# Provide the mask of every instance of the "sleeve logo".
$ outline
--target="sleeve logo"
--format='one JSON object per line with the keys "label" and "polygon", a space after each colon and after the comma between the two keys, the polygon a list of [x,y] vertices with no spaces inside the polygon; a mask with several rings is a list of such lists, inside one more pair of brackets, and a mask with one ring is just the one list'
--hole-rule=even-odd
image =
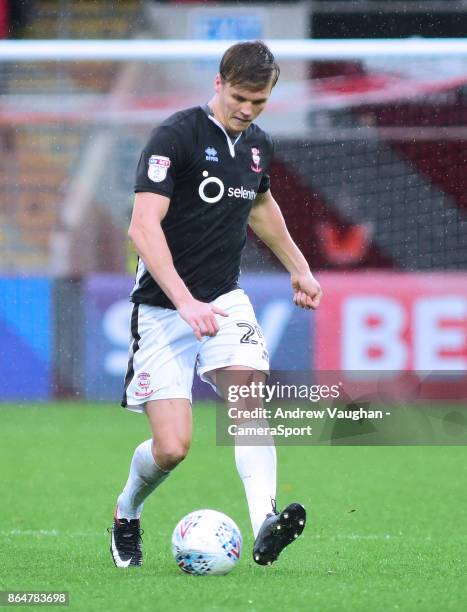
{"label": "sleeve logo", "polygon": [[170,159],[168,157],[156,155],[151,155],[148,162],[148,169],[147,174],[150,180],[154,182],[160,182],[164,181],[167,175],[168,168],[170,167],[171,163]]}

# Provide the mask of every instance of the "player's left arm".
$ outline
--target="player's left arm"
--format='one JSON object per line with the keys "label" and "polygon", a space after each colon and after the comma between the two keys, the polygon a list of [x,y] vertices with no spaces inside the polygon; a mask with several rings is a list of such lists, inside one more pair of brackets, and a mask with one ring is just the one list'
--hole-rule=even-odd
{"label": "player's left arm", "polygon": [[281,262],[291,275],[291,282],[294,293],[293,299],[296,305],[306,309],[318,307],[322,297],[322,290],[318,282],[313,275],[305,258],[290,236],[280,209],[270,190],[257,195],[249,217],[249,226],[262,242],[266,244]]}

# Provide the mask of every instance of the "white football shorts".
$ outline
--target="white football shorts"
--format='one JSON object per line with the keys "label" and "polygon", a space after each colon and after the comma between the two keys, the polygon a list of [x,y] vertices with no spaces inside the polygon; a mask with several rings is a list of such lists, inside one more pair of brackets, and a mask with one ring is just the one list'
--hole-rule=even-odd
{"label": "white football shorts", "polygon": [[132,315],[129,359],[122,405],[130,410],[143,412],[146,401],[161,399],[184,398],[192,401],[192,388],[195,365],[201,379],[209,384],[217,391],[215,384],[209,377],[209,372],[232,365],[242,366],[269,373],[269,358],[262,330],[258,324],[250,300],[242,289],[236,289],[217,298],[213,303],[227,312],[229,317],[216,316],[220,329],[215,337],[203,337],[201,341],[197,340],[191,328],[180,316],[178,311],[144,304],[134,304]]}

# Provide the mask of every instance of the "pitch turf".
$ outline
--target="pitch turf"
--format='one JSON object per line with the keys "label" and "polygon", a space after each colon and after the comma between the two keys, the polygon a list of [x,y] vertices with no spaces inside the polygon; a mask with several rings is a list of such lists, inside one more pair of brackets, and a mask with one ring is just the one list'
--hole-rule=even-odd
{"label": "pitch turf", "polygon": [[[49,404],[20,406],[0,405],[0,590],[69,590],[71,610],[201,611],[228,610],[242,611],[313,610],[363,611],[396,610],[442,611],[467,609],[466,551],[467,547],[467,453],[464,447],[279,447],[279,506],[297,499],[306,505],[310,519],[303,536],[285,551],[278,563],[268,568],[256,566],[251,559],[252,538],[242,486],[235,469],[232,448],[214,446],[214,408],[197,405],[195,412],[195,438],[189,457],[146,504],[143,517],[145,566],[128,570],[117,570],[111,562],[107,529],[111,522],[115,498],[125,480],[132,450],[149,435],[145,418],[108,405]],[[174,525],[186,512],[208,506],[228,513],[239,524],[244,536],[244,554],[238,567],[227,577],[193,577],[180,573],[170,554],[170,538]]]}

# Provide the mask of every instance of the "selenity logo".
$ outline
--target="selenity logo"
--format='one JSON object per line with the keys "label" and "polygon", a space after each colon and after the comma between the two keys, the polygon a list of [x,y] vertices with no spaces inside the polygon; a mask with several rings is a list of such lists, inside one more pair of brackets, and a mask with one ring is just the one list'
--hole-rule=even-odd
{"label": "selenity logo", "polygon": [[217,162],[219,161],[218,154],[218,153],[215,148],[211,147],[209,147],[205,149],[206,159],[208,161],[212,161]]}
{"label": "selenity logo", "polygon": [[[217,177],[209,177],[209,173],[204,170],[202,174],[204,178],[199,187],[198,192],[201,199],[208,204],[213,204],[219,202],[225,194],[225,184]],[[257,194],[254,189],[247,189],[242,186],[240,187],[229,187],[227,191],[228,198],[254,200]],[[205,192],[205,188],[211,185],[210,191],[214,191],[218,189],[217,193],[209,196]]]}
{"label": "selenity logo", "polygon": [[256,196],[256,192],[252,189],[248,190],[242,186],[237,188],[229,187],[228,192],[227,192],[229,197],[239,198],[243,199],[254,200]]}

